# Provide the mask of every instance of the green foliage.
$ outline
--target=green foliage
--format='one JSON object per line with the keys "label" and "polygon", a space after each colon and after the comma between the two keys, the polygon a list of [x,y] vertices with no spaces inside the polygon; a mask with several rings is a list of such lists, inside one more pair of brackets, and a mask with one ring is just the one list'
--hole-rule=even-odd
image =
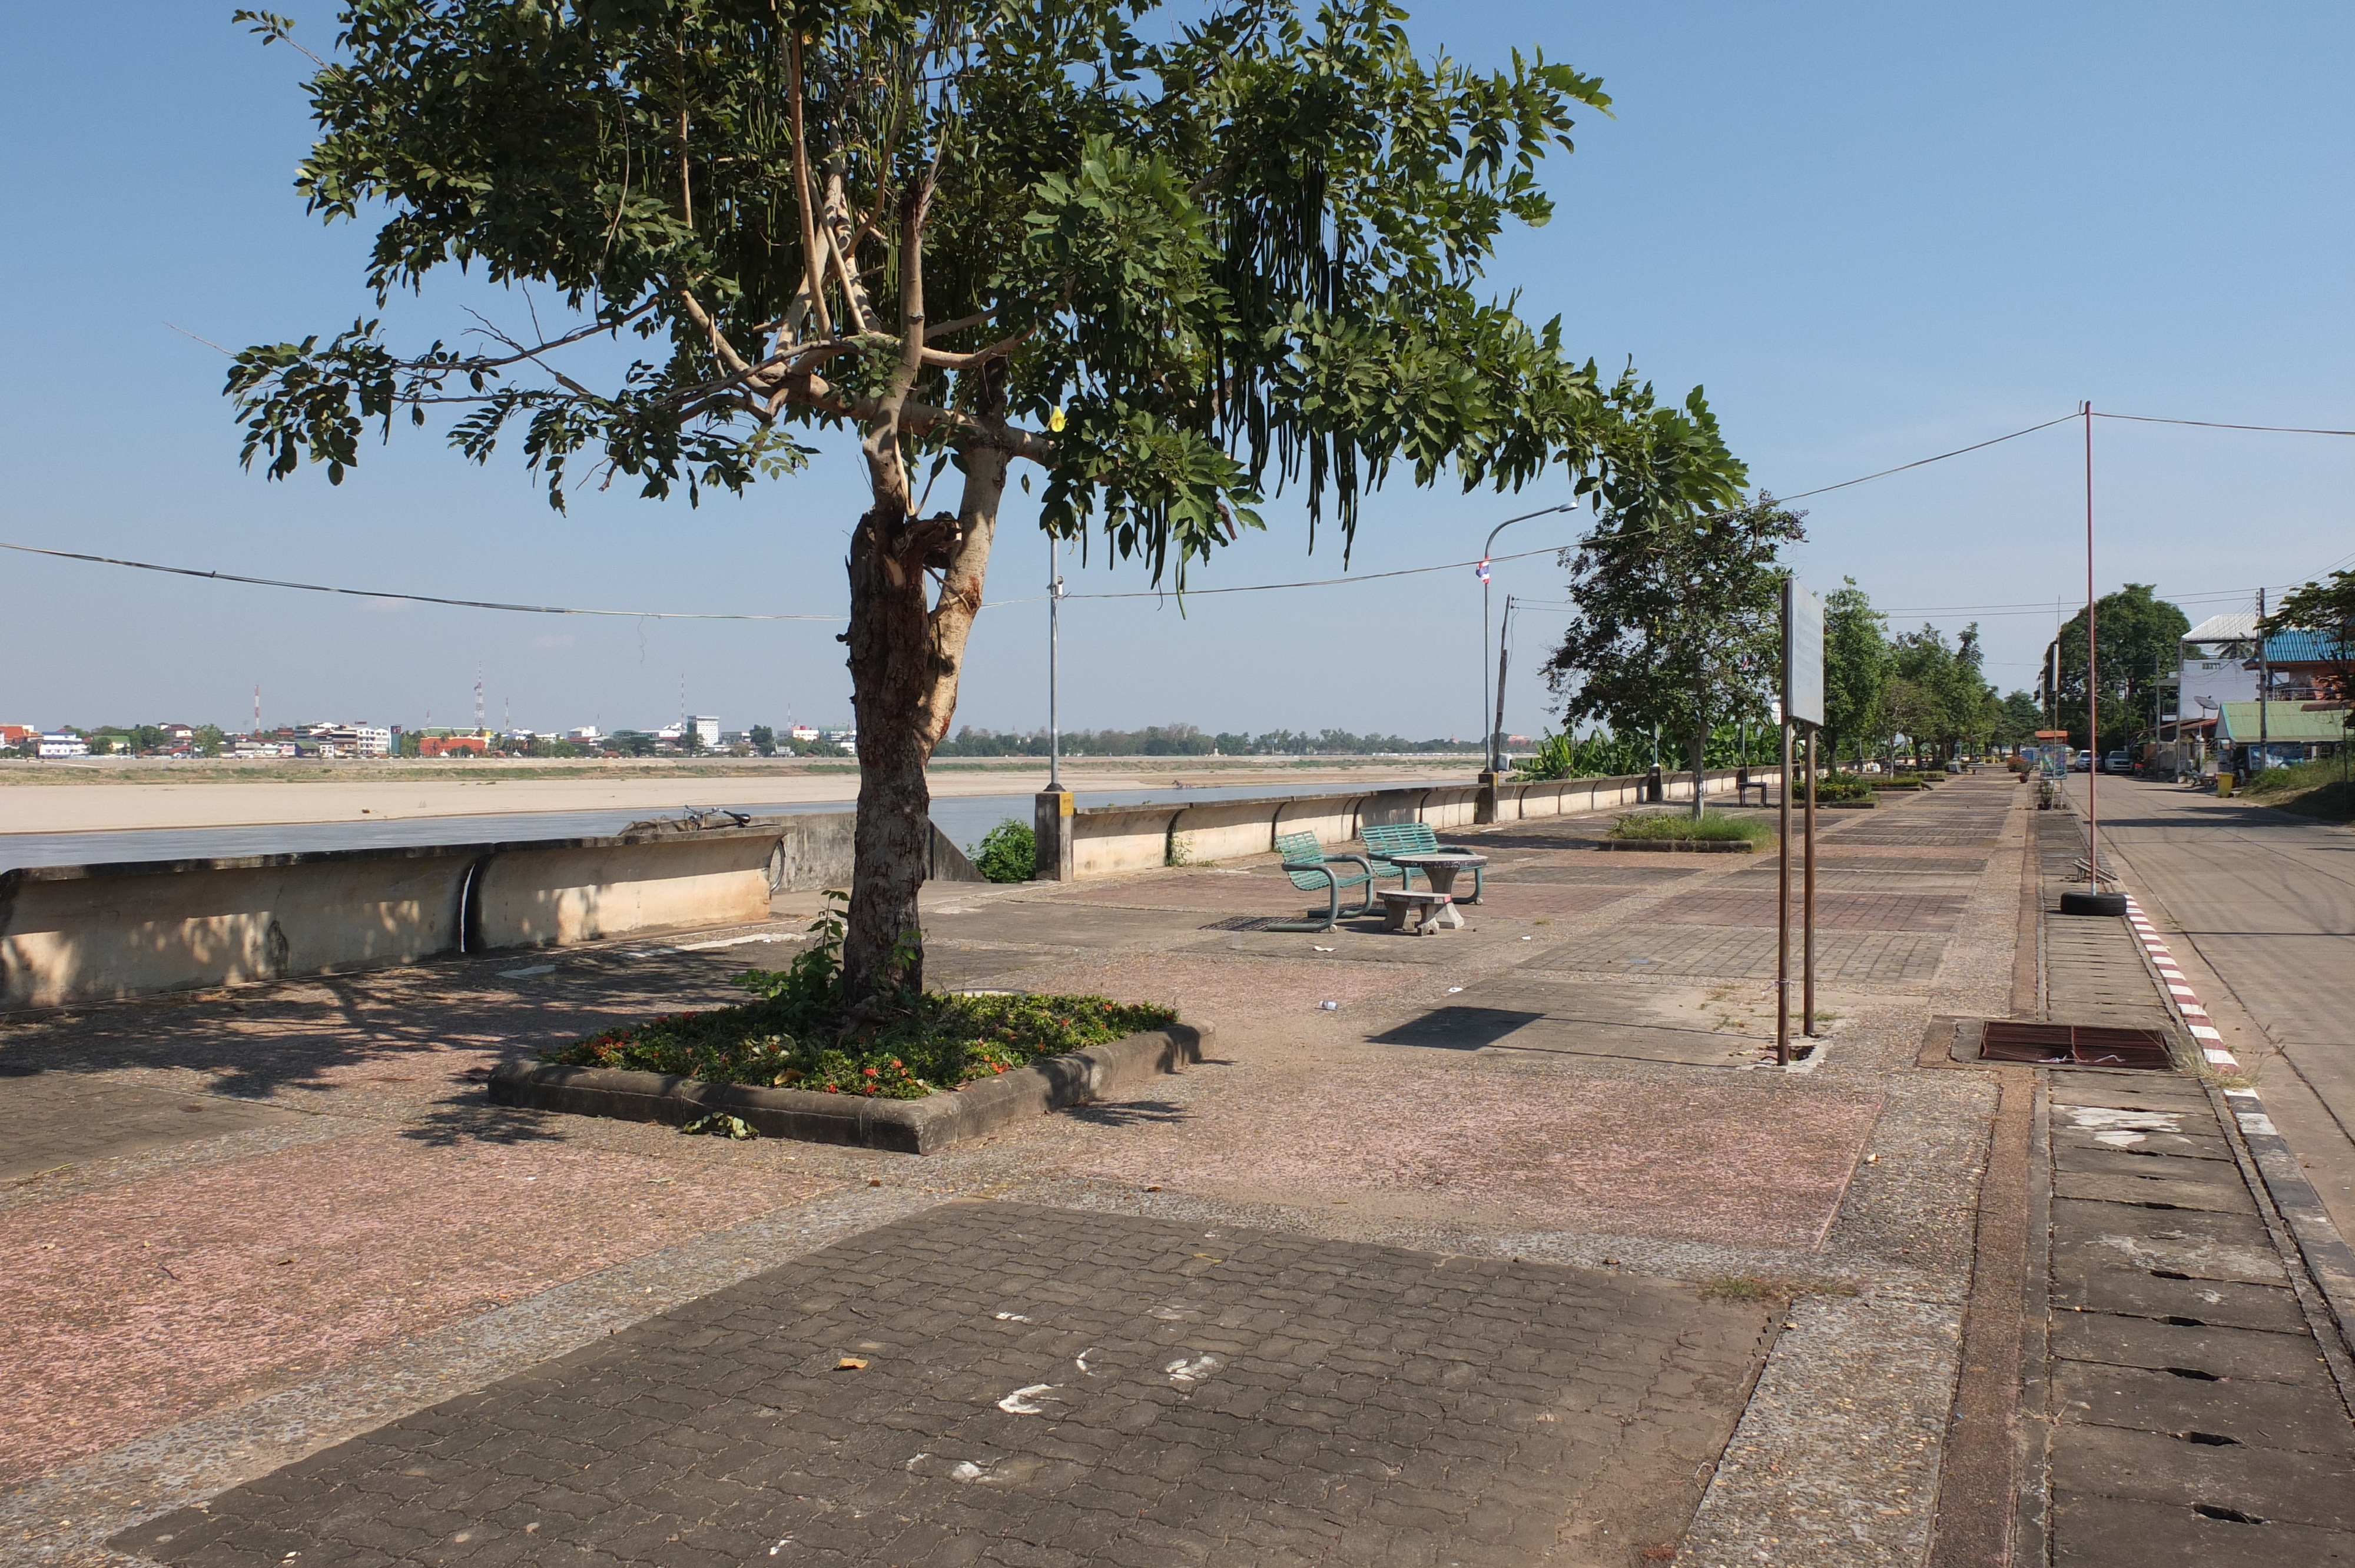
{"label": "green foliage", "polygon": [[1622,739],[1606,726],[1582,737],[1563,733],[1546,736],[1534,752],[1515,766],[1514,779],[1537,781],[1574,778],[1626,776],[1645,772],[1649,763],[1649,742]]}
{"label": "green foliage", "polygon": [[754,725],[748,729],[746,737],[754,751],[763,757],[774,755],[776,748],[776,740],[773,729],[767,725]]}
{"label": "green foliage", "polygon": [[974,865],[986,880],[994,883],[1017,883],[1031,881],[1036,873],[1036,838],[1034,827],[1009,817],[989,831],[983,838],[974,858]]}
{"label": "green foliage", "polygon": [[1877,747],[1886,735],[1884,699],[1893,660],[1883,617],[1872,609],[1869,596],[1850,578],[1844,578],[1844,587],[1825,597],[1825,664],[1826,737],[1830,757],[1836,761],[1844,750],[1860,759],[1867,745]]}
{"label": "green foliage", "polygon": [[[334,57],[309,82],[318,137],[296,180],[314,213],[378,223],[366,279],[380,302],[452,262],[550,291],[572,314],[545,337],[491,333],[489,348],[392,350],[372,317],[338,334],[249,348],[230,374],[250,462],[281,478],[308,460],[340,482],[368,428],[440,403],[461,410],[452,444],[484,461],[515,426],[555,505],[574,479],[629,476],[647,496],[744,485],[801,466],[811,451],[789,429],[888,421],[904,323],[890,306],[918,231],[933,363],[918,370],[905,433],[930,449],[999,442],[1046,465],[1045,525],[1182,571],[1249,527],[1271,468],[1353,531],[1360,493],[1402,464],[1423,484],[1451,466],[1465,484],[1522,485],[1558,459],[1632,495],[1678,459],[1614,427],[1649,419],[1649,390],[1629,376],[1609,388],[1563,350],[1558,320],[1534,329],[1475,288],[1507,224],[1542,225],[1553,211],[1535,175],[1547,153],[1570,149],[1573,112],[1610,105],[1597,80],[1532,53],[1493,73],[1414,52],[1391,0],[1343,0],[1305,18],[1291,4],[1228,0],[1139,34],[1150,0],[880,0],[787,8],[674,0],[620,6],[471,0],[346,0]],[[600,386],[554,362],[591,339],[651,346]],[[984,406],[996,399],[1040,428],[1009,442]],[[289,36],[283,17],[239,12],[268,41]]]}
{"label": "green foliage", "polygon": [[888,1000],[878,1016],[847,1017],[841,974],[841,894],[828,893],[828,908],[810,928],[815,939],[782,971],[749,970],[733,982],[755,996],[751,1003],[672,1014],[614,1029],[541,1053],[542,1059],[559,1064],[669,1074],[695,1079],[912,1099],[1026,1065],[1039,1058],[1088,1048],[1169,1023],[1177,1014],[1161,1006],[1116,1003],[1102,997],[903,993]]}
{"label": "green foliage", "polygon": [[1615,820],[1607,834],[1614,839],[1764,842],[1774,836],[1770,823],[1758,818],[1732,816],[1710,810],[1697,819],[1685,811],[1627,813]]}
{"label": "green foliage", "polygon": [[1803,538],[1802,515],[1777,507],[1766,493],[1743,505],[1736,489],[1743,471],[1728,455],[1705,408],[1694,407],[1691,419],[1662,424],[1644,471],[1631,470],[1604,487],[1604,514],[1582,544],[1572,565],[1570,595],[1579,613],[1546,666],[1549,686],[1562,701],[1565,719],[1601,718],[1619,735],[1646,734],[1656,726],[1700,767],[1714,727],[1739,718],[1764,725],[1779,656],[1780,547]]}
{"label": "green foliage", "polygon": [[1818,801],[1835,802],[1870,799],[1873,791],[1873,781],[1864,775],[1830,771],[1817,779],[1816,791]]}
{"label": "green foliage", "polygon": [[2059,726],[2070,731],[2072,744],[2105,754],[2151,725],[2154,682],[2179,669],[2179,641],[2191,624],[2179,607],[2156,598],[2152,585],[2130,583],[2095,601],[2095,660],[2103,738],[2098,745],[2088,739],[2086,613],[2081,609],[2060,631]]}

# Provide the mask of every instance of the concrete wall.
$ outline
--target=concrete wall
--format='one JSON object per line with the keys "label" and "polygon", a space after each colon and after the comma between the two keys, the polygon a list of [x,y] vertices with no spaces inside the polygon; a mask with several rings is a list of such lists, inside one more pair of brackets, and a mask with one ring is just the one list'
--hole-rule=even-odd
{"label": "concrete wall", "polygon": [[[1178,804],[1086,808],[1073,813],[1074,874],[1082,878],[1188,862],[1210,862],[1273,852],[1276,835],[1306,831],[1329,849],[1353,842],[1362,825],[1424,821],[1440,832],[1465,831],[1479,822],[1483,790],[1476,784],[1399,789],[1364,793],[1278,796]],[[1496,820],[1499,822],[1633,807],[1640,802],[1645,778],[1636,776],[1501,785],[1496,790]],[[1690,801],[1692,789],[1689,775],[1668,774],[1664,779],[1668,800]],[[1730,768],[1704,775],[1708,794],[1731,793],[1735,775]]]}
{"label": "concrete wall", "polygon": [[[700,832],[646,832],[593,838],[404,847],[220,859],[15,869],[0,874],[0,1011],[57,1006],[262,980],[345,972],[414,961],[436,954],[558,946],[628,934],[763,920],[773,892],[847,888],[851,881],[853,814],[840,811],[759,820],[742,827]],[[938,880],[979,881],[962,851],[933,828],[931,873]]]}

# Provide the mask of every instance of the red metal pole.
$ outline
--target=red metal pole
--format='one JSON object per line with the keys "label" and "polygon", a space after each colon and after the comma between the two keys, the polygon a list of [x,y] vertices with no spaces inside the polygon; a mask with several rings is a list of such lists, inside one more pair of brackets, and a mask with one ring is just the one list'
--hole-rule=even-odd
{"label": "red metal pole", "polygon": [[2096,644],[2096,615],[2094,589],[2093,456],[2090,400],[2081,405],[2084,424],[2084,483],[2085,493],[2088,670],[2087,673],[2089,765],[2088,773],[2089,890],[2097,895],[2102,891],[2099,868],[2097,783],[2102,758],[2098,743],[2098,679]]}

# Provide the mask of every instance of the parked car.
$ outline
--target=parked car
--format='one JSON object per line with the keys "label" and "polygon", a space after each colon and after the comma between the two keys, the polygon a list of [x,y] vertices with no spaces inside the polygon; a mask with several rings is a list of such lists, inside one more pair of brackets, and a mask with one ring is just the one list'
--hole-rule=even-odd
{"label": "parked car", "polygon": [[2108,755],[2104,760],[2103,770],[2111,773],[2125,773],[2132,770],[2132,760],[2129,751],[2116,750]]}
{"label": "parked car", "polygon": [[2072,771],[2084,771],[2088,772],[2092,771],[2093,757],[2090,751],[2078,751],[2073,755],[2069,766]]}

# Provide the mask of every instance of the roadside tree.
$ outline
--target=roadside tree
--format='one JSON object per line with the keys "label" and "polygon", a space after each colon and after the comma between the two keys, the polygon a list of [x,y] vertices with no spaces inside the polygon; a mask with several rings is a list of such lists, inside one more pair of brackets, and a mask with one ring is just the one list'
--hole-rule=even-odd
{"label": "roadside tree", "polygon": [[750,727],[747,733],[747,738],[753,750],[762,757],[773,756],[776,747],[773,728],[764,725],[756,725]]}
{"label": "roadside tree", "polygon": [[2335,571],[2328,582],[2310,581],[2284,596],[2276,609],[2260,623],[2260,633],[2269,637],[2285,630],[2300,630],[2316,634],[2337,700],[2341,703],[2342,739],[2339,747],[2342,785],[2349,773],[2350,749],[2355,749],[2355,568]]}
{"label": "roadside tree", "polygon": [[2080,610],[2060,631],[2059,726],[2069,730],[2072,743],[2103,756],[2150,724],[2156,679],[2177,671],[2180,639],[2190,629],[2190,621],[2179,606],[2156,598],[2152,585],[2129,583],[2095,601],[2095,646],[2102,736],[2088,734],[2085,611]]}
{"label": "roadside tree", "polygon": [[1876,745],[1884,736],[1882,699],[1891,671],[1891,655],[1883,616],[1872,609],[1869,596],[1850,578],[1843,578],[1845,586],[1825,597],[1825,683],[1826,736],[1829,758],[1836,765],[1845,741],[1860,766],[1869,744]]}
{"label": "roadside tree", "polygon": [[[453,264],[547,292],[531,332],[483,323],[481,347],[390,348],[369,320],[336,335],[248,349],[229,376],[250,461],[282,478],[312,461],[340,482],[368,426],[453,408],[452,442],[478,462],[513,432],[559,508],[573,485],[632,481],[645,497],[745,486],[805,468],[821,431],[856,440],[868,504],[850,533],[847,644],[861,772],[844,980],[857,1004],[922,980],[917,904],[928,839],[925,764],[948,731],[1011,464],[1040,471],[1045,529],[1133,558],[1174,585],[1249,527],[1268,476],[1302,482],[1309,517],[1353,536],[1362,494],[1394,474],[1515,489],[1563,463],[1580,493],[1646,461],[1649,394],[1630,374],[1611,386],[1563,351],[1558,320],[1532,329],[1477,285],[1504,227],[1550,217],[1536,164],[1568,142],[1573,110],[1608,105],[1597,81],[1533,53],[1485,75],[1441,56],[1418,61],[1391,0],[1336,0],[1309,19],[1285,0],[1209,0],[1146,41],[1133,26],[1152,0],[651,0],[625,6],[476,0],[346,0],[335,57],[309,81],[319,137],[296,184],[323,217],[379,220],[366,281],[380,301]],[[283,18],[243,13],[270,41],[288,37]],[[953,468],[954,500],[931,508],[932,485]]]}
{"label": "roadside tree", "polygon": [[1657,726],[1663,734],[1683,739],[1695,782],[1691,810],[1698,820],[1704,809],[1700,785],[1712,726],[1737,721],[1765,722],[1780,648],[1780,547],[1804,537],[1803,514],[1778,508],[1764,492],[1749,504],[1737,504],[1741,470],[1725,452],[1713,418],[1696,401],[1688,418],[1660,424],[1654,461],[1646,473],[1604,487],[1604,514],[1572,557],[1570,596],[1579,613],[1546,667],[1550,689],[1561,699],[1565,722],[1602,719],[1618,735],[1637,735]]}

